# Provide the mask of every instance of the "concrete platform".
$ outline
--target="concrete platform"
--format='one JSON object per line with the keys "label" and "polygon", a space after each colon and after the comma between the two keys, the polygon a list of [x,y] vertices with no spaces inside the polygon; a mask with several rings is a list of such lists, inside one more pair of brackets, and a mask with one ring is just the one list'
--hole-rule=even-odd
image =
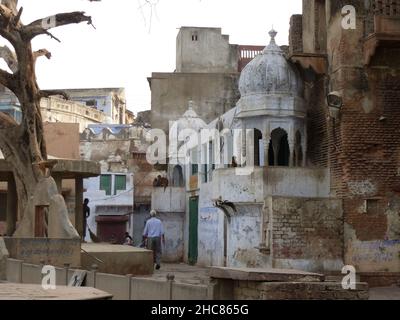
{"label": "concrete platform", "polygon": [[152,251],[136,247],[121,245],[115,245],[104,243],[97,244],[91,243],[85,243],[81,245],[82,250],[81,255],[81,264],[84,269],[91,270],[94,263],[98,266],[98,271],[104,273],[123,275],[131,274],[134,275],[149,275],[153,274],[154,268]]}
{"label": "concrete platform", "polygon": [[210,270],[210,277],[218,279],[227,279],[244,281],[267,282],[291,282],[295,281],[308,282],[315,282],[324,281],[325,276],[321,274],[307,272],[296,270],[274,269],[267,269],[245,268],[233,268],[215,267],[211,267]]}
{"label": "concrete platform", "polygon": [[44,290],[40,285],[5,283],[0,283],[0,300],[98,300],[111,299],[112,295],[103,291],[94,288],[84,287],[73,287],[59,286],[54,290]]}
{"label": "concrete platform", "polygon": [[9,253],[9,257],[11,258],[38,265],[42,263],[42,261],[47,264],[63,268],[64,264],[68,264],[72,267],[77,267],[81,264],[80,257],[80,239],[61,239],[39,238],[22,238],[4,237],[4,242]]}

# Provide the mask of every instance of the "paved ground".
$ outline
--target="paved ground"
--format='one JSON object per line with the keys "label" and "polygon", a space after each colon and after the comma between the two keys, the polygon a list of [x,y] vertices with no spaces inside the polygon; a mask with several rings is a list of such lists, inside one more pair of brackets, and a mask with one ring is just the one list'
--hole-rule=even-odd
{"label": "paved ground", "polygon": [[394,287],[373,288],[370,289],[370,300],[400,300],[400,287],[396,286],[392,286]]}
{"label": "paved ground", "polygon": [[210,281],[208,276],[209,272],[208,268],[204,267],[205,268],[195,266],[191,266],[186,264],[167,264],[163,263],[160,270],[154,270],[153,278],[165,278],[169,274],[175,275],[175,281],[187,283],[192,284],[206,284]]}

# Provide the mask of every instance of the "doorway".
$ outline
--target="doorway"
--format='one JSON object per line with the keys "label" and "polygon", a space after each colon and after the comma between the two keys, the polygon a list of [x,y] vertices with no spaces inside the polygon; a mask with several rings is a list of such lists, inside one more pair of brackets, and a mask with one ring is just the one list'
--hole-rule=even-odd
{"label": "doorway", "polygon": [[197,197],[191,197],[189,200],[189,241],[188,256],[188,260],[189,264],[194,265],[197,263],[198,255],[198,204],[199,198]]}

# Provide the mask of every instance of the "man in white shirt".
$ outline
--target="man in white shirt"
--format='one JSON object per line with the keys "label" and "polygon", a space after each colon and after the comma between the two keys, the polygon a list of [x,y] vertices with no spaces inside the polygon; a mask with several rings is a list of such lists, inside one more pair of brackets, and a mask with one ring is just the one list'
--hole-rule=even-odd
{"label": "man in white shirt", "polygon": [[143,241],[147,241],[147,245],[148,249],[153,251],[153,260],[156,265],[156,270],[160,269],[160,263],[162,251],[161,240],[165,247],[165,238],[163,225],[161,221],[156,217],[157,213],[155,210],[151,210],[150,215],[151,217],[146,223],[143,234]]}

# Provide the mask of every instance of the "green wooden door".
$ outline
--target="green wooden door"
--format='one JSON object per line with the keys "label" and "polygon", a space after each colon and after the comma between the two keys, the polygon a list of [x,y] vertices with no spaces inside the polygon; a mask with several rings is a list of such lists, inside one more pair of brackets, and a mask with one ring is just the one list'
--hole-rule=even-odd
{"label": "green wooden door", "polygon": [[198,253],[198,197],[193,197],[189,199],[189,244],[188,257],[189,263],[193,265],[197,263]]}

